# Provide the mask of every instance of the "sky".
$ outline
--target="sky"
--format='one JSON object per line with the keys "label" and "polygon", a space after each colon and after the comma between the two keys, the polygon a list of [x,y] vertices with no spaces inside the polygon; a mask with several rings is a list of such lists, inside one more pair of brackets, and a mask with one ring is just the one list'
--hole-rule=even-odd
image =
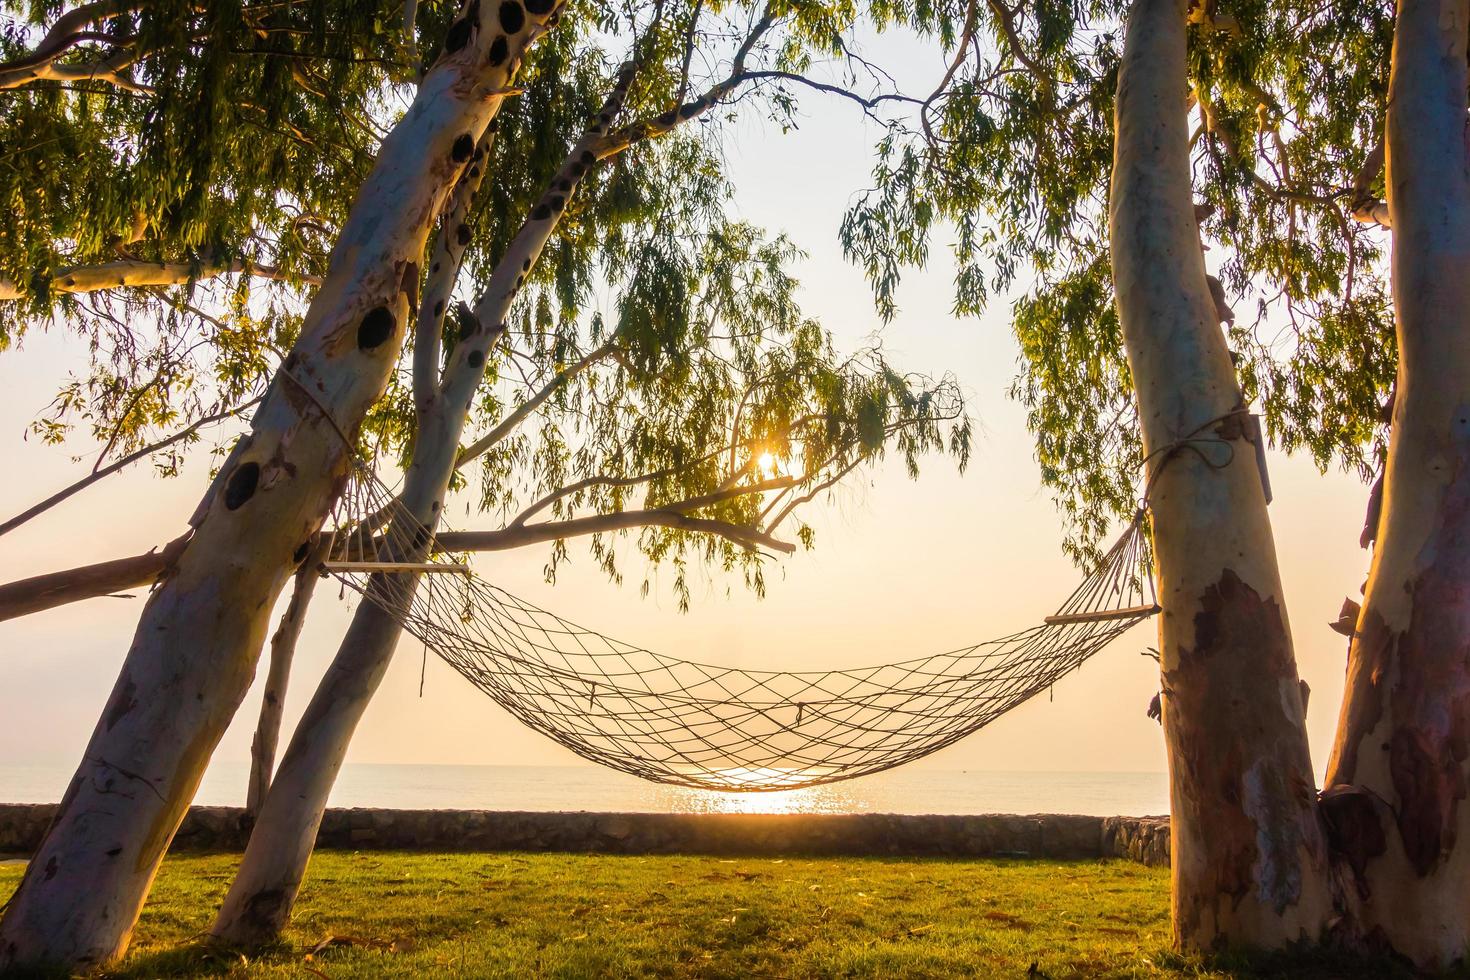
{"label": "sky", "polygon": [[[926,271],[910,273],[898,295],[899,314],[880,325],[862,274],[842,260],[836,229],[855,192],[866,185],[875,131],[852,104],[805,94],[800,128],[784,135],[744,118],[727,146],[741,218],[786,233],[811,254],[798,270],[804,308],[831,329],[840,348],[855,348],[879,332],[889,360],[905,369],[958,376],[978,431],[969,470],[961,477],[948,459],[932,458],[913,482],[897,459],[874,469],[807,513],[817,545],[770,566],[765,600],[716,575],[693,579],[693,609],[679,614],[665,582],[641,599],[633,568],[623,588],[610,583],[575,541],[554,587],[543,582],[544,547],[476,557],[476,572],[515,594],[586,626],[669,655],[748,668],[824,669],[890,662],[969,645],[1035,624],[1071,592],[1081,574],[1061,553],[1062,522],[1040,479],[1022,408],[1004,395],[1019,366],[1004,300],[978,321],[950,315],[952,264],[939,238]],[[1163,771],[1162,731],[1144,712],[1158,686],[1157,667],[1139,653],[1157,640],[1150,622],[1136,628],[1057,686],[967,739],[914,765],[940,770]],[[95,599],[0,624],[0,765],[75,765],[115,678],[143,599]],[[1328,629],[1346,595],[1358,595],[1369,557],[1356,545],[1368,490],[1355,479],[1270,452],[1273,523],[1301,674],[1313,688],[1308,723],[1316,769],[1325,768],[1343,684],[1347,640]],[[351,747],[348,762],[590,765],[521,724],[406,637]],[[202,460],[171,481],[138,467],[93,488],[0,540],[0,581],[143,551],[177,536],[208,480]],[[45,446],[25,431],[85,351],[76,338],[38,331],[0,358],[0,444],[6,448],[7,471],[0,483],[0,518],[14,514],[85,473],[95,448],[84,440],[65,447]],[[324,582],[311,610],[287,698],[287,726],[294,724],[350,617],[353,597]],[[216,760],[246,761],[260,694],[256,684],[217,751]],[[934,53],[895,44],[884,62],[918,87],[943,71]],[[477,518],[458,500],[446,510],[453,526],[473,529]]]}

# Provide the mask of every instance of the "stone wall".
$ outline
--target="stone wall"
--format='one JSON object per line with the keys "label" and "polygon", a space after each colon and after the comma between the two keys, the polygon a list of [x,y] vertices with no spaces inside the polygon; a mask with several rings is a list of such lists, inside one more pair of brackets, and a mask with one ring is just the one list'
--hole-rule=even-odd
{"label": "stone wall", "polygon": [[[1070,858],[1126,857],[1152,866],[1168,864],[1168,818],[1095,817],[1072,815],[923,816],[880,814],[696,814],[357,809],[328,810],[317,838],[320,847],[350,849],[409,849],[455,851],[548,851],[632,854],[695,853],[699,854],[992,857],[996,856]],[[174,849],[227,851],[242,849],[248,833],[242,809],[195,806],[188,814],[173,844]],[[0,804],[0,852],[27,854],[36,848],[55,808],[53,804]]]}

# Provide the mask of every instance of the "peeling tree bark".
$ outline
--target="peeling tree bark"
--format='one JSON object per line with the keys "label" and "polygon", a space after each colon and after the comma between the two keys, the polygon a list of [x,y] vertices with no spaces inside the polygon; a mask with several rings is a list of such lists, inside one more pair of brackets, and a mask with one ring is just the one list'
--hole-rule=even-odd
{"label": "peeling tree bark", "polygon": [[[334,659],[296,729],[252,834],[240,867],[210,932],[214,939],[238,946],[274,939],[289,921],[335,778],[357,726],[387,670],[401,632],[400,616],[411,600],[418,575],[403,573],[390,585],[379,575],[367,586],[388,600],[389,610],[372,601],[361,603]],[[620,107],[633,76],[628,68],[588,133],[577,143],[497,265],[439,383],[435,378],[437,358],[420,357],[415,364],[418,431],[401,501],[412,526],[394,529],[417,540],[416,548],[397,560],[419,562],[427,553],[458,458],[459,446],[473,397],[483,377],[489,349],[499,340],[513,299],[553,233],[569,197],[592,163],[588,146]],[[467,240],[458,240],[458,228],[475,187],[468,183],[443,227],[426,295],[442,297],[421,310],[420,344],[438,336],[448,296]]]}
{"label": "peeling tree bark", "polygon": [[1243,403],[1208,286],[1192,204],[1188,152],[1185,0],[1135,0],[1119,79],[1110,223],[1114,282],[1152,480],[1150,493],[1161,605],[1160,637],[1164,724],[1171,774],[1174,939],[1181,948],[1272,947],[1321,936],[1333,912],[1296,670],[1261,479],[1242,415]]}
{"label": "peeling tree bark", "polygon": [[246,437],[237,446],[195,518],[196,533],[146,607],[119,679],[46,837],[0,922],[0,969],[45,964],[80,970],[111,961],[125,951],[142,902],[215,747],[251,682],[274,600],[349,474],[352,448],[346,443],[386,384],[415,303],[421,261],[430,226],[517,71],[525,47],[558,13],[553,0],[493,5],[471,0],[448,30],[443,57],[426,75],[413,105],[387,138],[336,243],[325,280],[308,311],[300,337]]}
{"label": "peeling tree bark", "polygon": [[1440,969],[1465,961],[1470,939],[1470,808],[1464,801],[1470,781],[1470,329],[1470,153],[1466,152],[1468,0],[1399,0],[1386,124],[1388,206],[1393,230],[1392,275],[1400,360],[1377,540],[1365,596],[1350,650],[1346,693],[1323,803],[1333,843],[1354,873],[1362,932],[1425,968]]}

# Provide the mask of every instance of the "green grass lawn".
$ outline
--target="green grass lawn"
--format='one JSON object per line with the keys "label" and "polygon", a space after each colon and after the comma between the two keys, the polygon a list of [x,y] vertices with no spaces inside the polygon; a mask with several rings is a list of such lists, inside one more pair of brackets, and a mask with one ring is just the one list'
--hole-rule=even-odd
{"label": "green grass lawn", "polygon": [[[1047,977],[1391,976],[1382,964],[1278,962],[1241,967],[1177,956],[1168,951],[1168,872],[1119,861],[808,859],[364,852],[322,852],[315,857],[286,943],[245,955],[207,951],[195,945],[230,881],[238,855],[175,856],[166,861],[119,976],[144,977],[204,974],[238,977],[586,977],[617,976],[714,977],[1026,977],[1032,966]],[[0,865],[0,901],[13,891],[22,869]]]}

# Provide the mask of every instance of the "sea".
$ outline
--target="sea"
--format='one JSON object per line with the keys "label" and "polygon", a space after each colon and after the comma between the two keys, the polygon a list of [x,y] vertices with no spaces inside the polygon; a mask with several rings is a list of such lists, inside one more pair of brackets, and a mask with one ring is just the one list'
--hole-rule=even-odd
{"label": "sea", "polygon": [[[343,767],[330,798],[330,806],[420,809],[468,809],[545,811],[972,814],[993,813],[1061,813],[1144,816],[1168,813],[1168,781],[1164,773],[1118,772],[950,771],[912,767],[817,787],[754,793],[724,793],[659,784],[595,766],[419,765],[348,763]],[[53,803],[59,799],[73,771],[63,766],[0,766],[0,803]],[[195,802],[210,805],[242,805],[249,765],[220,760],[209,768]]]}

